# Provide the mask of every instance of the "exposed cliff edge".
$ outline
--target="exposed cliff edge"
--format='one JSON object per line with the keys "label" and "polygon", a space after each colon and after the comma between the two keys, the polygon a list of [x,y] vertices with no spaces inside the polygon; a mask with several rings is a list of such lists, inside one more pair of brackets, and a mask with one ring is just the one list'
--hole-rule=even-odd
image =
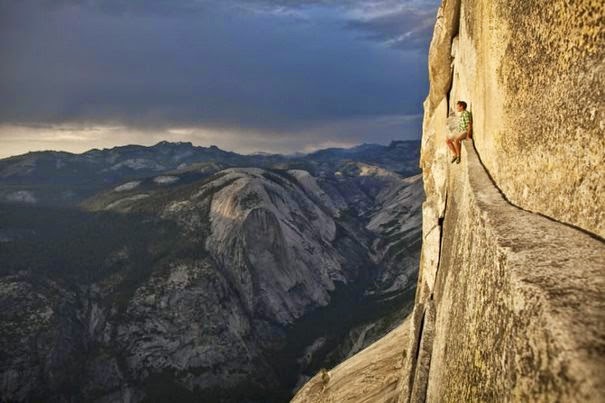
{"label": "exposed cliff edge", "polygon": [[[385,402],[466,401],[605,401],[605,258],[605,180],[605,113],[603,88],[605,68],[605,33],[602,2],[585,0],[572,3],[560,0],[548,3],[521,0],[482,2],[444,0],[439,10],[429,55],[430,92],[425,104],[421,161],[426,197],[423,207],[423,242],[415,307],[409,322],[409,334],[399,339],[403,345],[400,363],[379,375],[384,378],[398,372],[400,379],[397,393],[378,395],[364,387],[358,388],[356,399],[343,401]],[[447,113],[459,99],[467,101],[474,116],[474,142],[464,141],[461,164],[450,165],[445,141]],[[351,385],[362,384],[373,375],[349,370],[346,374]],[[297,395],[295,402],[323,401],[304,399],[316,378]],[[332,371],[332,379],[342,379],[347,361]],[[329,381],[324,391],[324,401],[334,392]],[[368,361],[382,358],[365,353]]]}
{"label": "exposed cliff edge", "polygon": [[359,403],[382,402],[393,402],[397,400],[398,394],[399,373],[402,367],[403,355],[409,335],[409,320],[407,320],[381,339],[353,357],[345,361],[328,373],[329,379],[322,379],[321,373],[314,377],[300,390],[291,403],[303,403],[311,402],[334,403],[352,402]]}

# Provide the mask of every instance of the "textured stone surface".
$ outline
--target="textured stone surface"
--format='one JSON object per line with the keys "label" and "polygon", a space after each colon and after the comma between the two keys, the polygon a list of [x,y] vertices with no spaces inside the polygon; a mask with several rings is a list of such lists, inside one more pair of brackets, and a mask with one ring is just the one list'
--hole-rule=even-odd
{"label": "textured stone surface", "polygon": [[433,109],[440,103],[444,93],[448,91],[451,85],[451,65],[452,61],[451,52],[451,38],[457,34],[459,22],[460,0],[444,0],[438,11],[436,22],[429,52],[429,59],[434,62],[429,64],[429,80],[431,84],[428,100],[429,109]]}
{"label": "textured stone surface", "polygon": [[[410,335],[399,387],[399,401],[603,401],[605,394],[602,375],[605,371],[605,246],[603,242],[605,204],[603,186],[605,146],[603,92],[604,31],[602,2],[590,1],[545,3],[533,1],[453,2],[445,0],[440,9],[429,56],[431,87],[425,106],[421,159],[426,197],[423,207],[423,242],[415,308],[410,320]],[[474,143],[464,142],[462,164],[451,166],[445,142],[448,112],[459,99],[467,101],[474,117]]]}
{"label": "textured stone surface", "polygon": [[310,380],[297,394],[293,399],[292,403],[342,403],[346,402],[355,403],[376,403],[395,402],[397,398],[396,388],[399,378],[403,358],[405,354],[404,348],[409,330],[409,322],[408,320],[381,339],[353,357],[329,371],[330,379],[324,387],[320,372]]}
{"label": "textured stone surface", "polygon": [[[500,1],[463,1],[454,68],[453,86],[450,95],[450,104],[461,98],[470,104],[474,118],[474,141],[485,167],[510,202],[526,210],[534,211],[605,237],[605,97],[605,31],[603,2],[598,0],[564,1],[549,1],[547,6],[541,1]],[[441,59],[431,58],[430,65],[443,64]]]}
{"label": "textured stone surface", "polygon": [[[427,394],[427,401],[495,401],[601,401],[605,395],[602,375],[605,371],[605,274],[605,245],[585,234],[532,213],[523,211],[507,203],[484,172],[470,143],[465,143],[464,161],[450,171],[448,201],[443,229],[442,252],[433,296],[437,309]],[[431,330],[424,323],[423,338]],[[426,367],[419,362],[418,368]]]}

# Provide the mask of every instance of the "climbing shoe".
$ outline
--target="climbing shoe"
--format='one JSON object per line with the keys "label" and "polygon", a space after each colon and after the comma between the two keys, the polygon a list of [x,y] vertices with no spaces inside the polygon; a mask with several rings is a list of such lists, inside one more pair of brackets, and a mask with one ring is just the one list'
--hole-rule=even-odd
{"label": "climbing shoe", "polygon": [[459,157],[456,155],[452,158],[451,163],[453,163],[457,161]]}
{"label": "climbing shoe", "polygon": [[456,159],[455,163],[456,162],[458,165],[460,162],[460,156],[457,156]]}

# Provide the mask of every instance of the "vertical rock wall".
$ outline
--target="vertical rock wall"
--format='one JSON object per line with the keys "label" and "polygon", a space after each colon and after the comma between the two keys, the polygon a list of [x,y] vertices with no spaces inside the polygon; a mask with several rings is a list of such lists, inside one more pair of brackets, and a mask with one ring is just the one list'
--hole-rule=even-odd
{"label": "vertical rock wall", "polygon": [[[444,0],[439,10],[429,56],[430,93],[425,102],[421,163],[427,199],[423,207],[423,245],[415,309],[410,322],[410,333],[399,388],[399,401],[601,401],[605,399],[605,285],[605,127],[604,81],[605,40],[604,7],[600,0],[555,1],[499,0],[490,1]],[[457,100],[466,100],[474,116],[474,142],[465,142],[460,165],[450,165],[445,139],[447,115]]]}
{"label": "vertical rock wall", "polygon": [[470,104],[475,120],[475,145],[487,170],[511,203],[520,207],[587,230],[604,238],[605,231],[605,104],[605,4],[600,0],[512,1],[461,1],[458,38],[454,40],[455,59],[450,104],[462,98]]}

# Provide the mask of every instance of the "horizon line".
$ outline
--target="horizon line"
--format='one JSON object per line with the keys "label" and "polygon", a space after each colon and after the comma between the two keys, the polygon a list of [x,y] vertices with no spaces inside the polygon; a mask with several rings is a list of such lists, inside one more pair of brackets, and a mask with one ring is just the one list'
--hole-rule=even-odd
{"label": "horizon line", "polygon": [[103,151],[135,146],[136,147],[150,148],[155,147],[161,144],[189,144],[193,147],[204,148],[215,148],[223,151],[241,155],[251,156],[257,154],[288,156],[297,155],[308,155],[320,151],[332,149],[350,149],[364,145],[374,145],[387,146],[395,142],[419,142],[422,140],[420,139],[391,139],[388,144],[375,143],[367,142],[363,142],[348,146],[335,146],[322,148],[318,148],[312,151],[305,152],[301,151],[295,151],[287,153],[269,152],[258,150],[246,153],[239,152],[222,148],[214,144],[204,145],[195,144],[190,141],[174,141],[162,140],[154,144],[148,145],[137,143],[131,143],[100,148],[94,147],[81,152],[75,152],[64,150],[54,149],[32,150],[19,154],[8,155],[4,156],[0,153],[0,160],[19,157],[37,153],[60,153],[74,155],[82,155],[94,151]]}

